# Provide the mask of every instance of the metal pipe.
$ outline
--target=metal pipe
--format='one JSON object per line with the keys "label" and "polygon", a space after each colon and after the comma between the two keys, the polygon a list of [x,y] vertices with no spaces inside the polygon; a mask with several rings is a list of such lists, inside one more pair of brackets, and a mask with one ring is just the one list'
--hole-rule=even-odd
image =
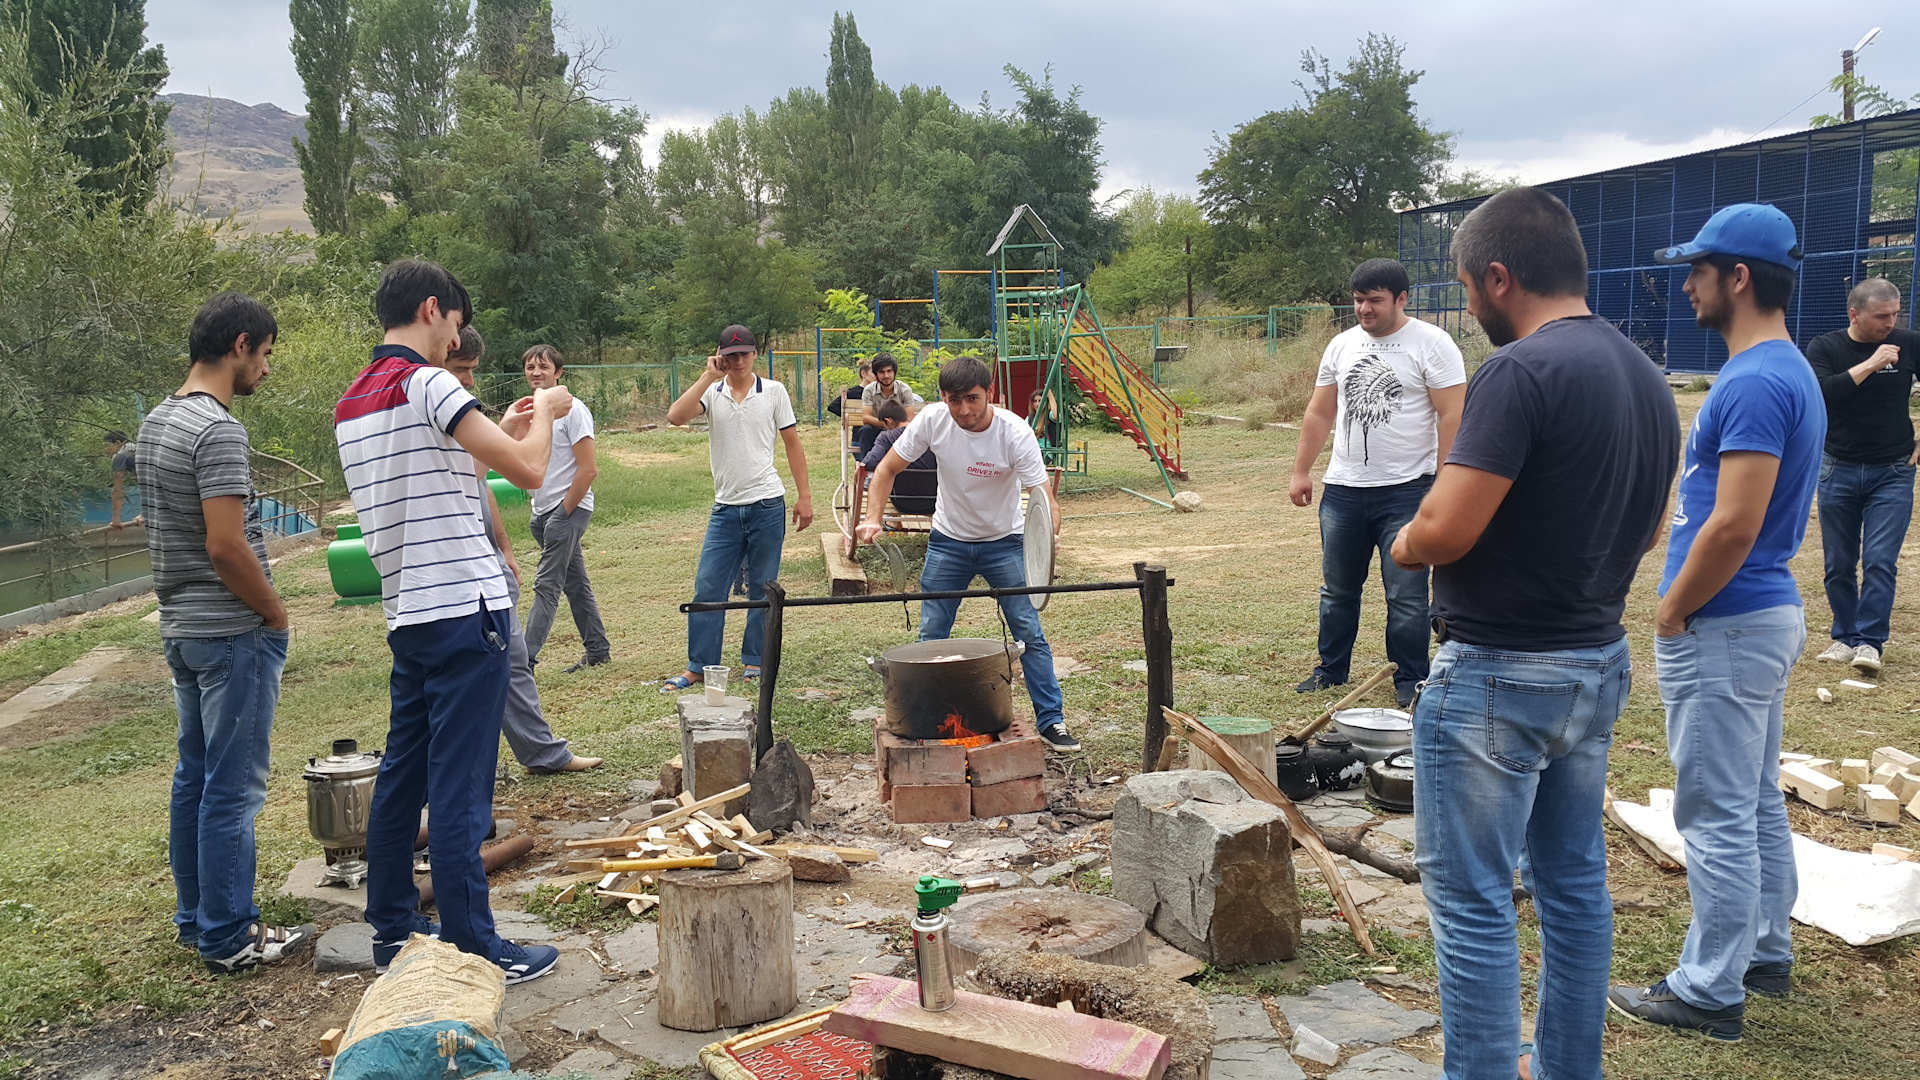
{"label": "metal pipe", "polygon": [[1132,495],[1150,502],[1167,509],[1174,509],[1173,504],[1156,498],[1126,487],[1118,487],[1118,490],[1127,494]]}
{"label": "metal pipe", "polygon": [[[849,604],[892,603],[920,600],[995,598],[1024,595],[1101,592],[1138,590],[1142,584],[1139,580],[1068,585],[1035,586],[973,590],[871,594],[785,599],[782,608],[837,606]],[[764,609],[770,606],[767,600],[765,601],[691,602],[680,604],[681,613]],[[1175,582],[1170,578],[1167,585],[1172,586]]]}

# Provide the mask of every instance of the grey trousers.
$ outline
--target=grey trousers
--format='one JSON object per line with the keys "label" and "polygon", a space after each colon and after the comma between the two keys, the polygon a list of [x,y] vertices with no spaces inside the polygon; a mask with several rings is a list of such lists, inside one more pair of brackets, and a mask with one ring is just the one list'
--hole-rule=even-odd
{"label": "grey trousers", "polygon": [[[510,679],[502,726],[502,731],[516,760],[531,772],[551,772],[563,769],[573,758],[566,739],[557,737],[544,717],[530,662],[526,640],[517,619],[508,619],[511,629],[509,649]],[[520,598],[520,590],[514,575],[507,572],[506,579],[516,608]]]}
{"label": "grey trousers", "polygon": [[534,599],[524,628],[529,656],[535,663],[551,630],[561,597],[564,593],[589,661],[603,661],[610,658],[610,646],[585,569],[582,538],[591,520],[592,510],[578,508],[566,515],[558,504],[544,514],[535,514],[530,521],[531,536],[542,546],[534,586]]}

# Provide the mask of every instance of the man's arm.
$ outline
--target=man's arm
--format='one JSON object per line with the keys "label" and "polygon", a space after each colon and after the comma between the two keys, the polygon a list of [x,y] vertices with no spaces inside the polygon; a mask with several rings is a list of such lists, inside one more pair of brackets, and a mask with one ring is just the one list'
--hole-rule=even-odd
{"label": "man's arm", "polygon": [[1434,485],[1421,504],[1415,518],[1400,530],[1390,551],[1395,564],[1407,569],[1449,564],[1461,558],[1474,547],[1511,488],[1514,481],[1498,474],[1457,464],[1442,465]]}
{"label": "man's arm", "polygon": [[1696,534],[1682,566],[1659,605],[1656,629],[1658,636],[1671,637],[1684,632],[1687,620],[1723,589],[1747,559],[1763,525],[1780,466],[1779,457],[1760,451],[1734,451],[1721,454],[1714,508]]}
{"label": "man's arm", "polygon": [[512,484],[525,490],[537,489],[544,481],[550,454],[553,422],[569,410],[572,399],[563,386],[536,390],[531,407],[531,425],[525,437],[515,440],[476,408],[469,409],[451,433],[456,442],[480,463],[498,472]]}
{"label": "man's arm", "polygon": [[1466,383],[1461,383],[1450,387],[1429,389],[1428,395],[1436,414],[1437,447],[1436,468],[1446,462],[1458,427],[1465,399]]}
{"label": "man's arm", "polygon": [[111,507],[110,528],[117,529],[122,527],[121,517],[123,505],[125,472],[115,469],[112,474],[111,487]]}
{"label": "man's arm", "polygon": [[1301,422],[1290,488],[1290,497],[1294,505],[1303,507],[1311,505],[1312,495],[1311,467],[1326,446],[1335,425],[1338,406],[1337,384],[1330,383],[1316,387]]}
{"label": "man's arm", "polygon": [[780,435],[785,448],[796,491],[796,500],[792,515],[797,531],[804,531],[813,520],[814,512],[811,504],[810,483],[804,450],[795,427],[789,426],[781,430]]}
{"label": "man's arm", "polygon": [[711,386],[724,377],[724,372],[718,367],[719,359],[717,355],[707,357],[707,364],[701,375],[668,409],[667,422],[674,426],[685,426],[702,411],[701,399]]}
{"label": "man's arm", "polygon": [[867,507],[863,520],[855,526],[855,543],[871,543],[883,529],[881,517],[892,490],[896,476],[911,464],[896,449],[890,449],[873,473],[866,495]]}
{"label": "man's arm", "polygon": [[593,437],[589,436],[575,441],[572,450],[576,466],[576,472],[568,491],[562,500],[563,513],[571,514],[585,498],[597,476],[597,461]]}
{"label": "man's arm", "polygon": [[244,517],[245,498],[238,496],[217,496],[202,500],[201,504],[206,528],[206,549],[215,570],[223,584],[262,618],[269,629],[284,630],[288,628],[288,616],[283,602],[273,588],[245,534]]}

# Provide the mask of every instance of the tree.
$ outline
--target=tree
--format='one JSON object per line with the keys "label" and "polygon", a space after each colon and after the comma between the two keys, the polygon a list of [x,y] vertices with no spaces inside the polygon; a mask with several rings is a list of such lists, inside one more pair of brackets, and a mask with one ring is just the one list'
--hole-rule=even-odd
{"label": "tree", "polygon": [[1390,37],[1369,34],[1343,72],[1335,73],[1327,57],[1308,49],[1301,62],[1308,82],[1298,84],[1307,99],[1300,105],[1247,122],[1215,146],[1210,165],[1200,175],[1203,205],[1218,229],[1226,260],[1221,285],[1230,296],[1262,302],[1308,299],[1344,302],[1350,267],[1366,258],[1393,254],[1395,207],[1427,202],[1451,153],[1450,136],[1427,127],[1416,117],[1412,89],[1423,73],[1403,67],[1403,48]]}
{"label": "tree", "polygon": [[481,73],[491,80],[523,94],[529,85],[565,76],[571,64],[567,55],[557,50],[551,0],[477,0],[474,7],[474,45],[472,59]]}
{"label": "tree", "polygon": [[467,0],[356,0],[354,16],[360,30],[354,65],[368,140],[367,177],[372,187],[387,193],[409,213],[429,209],[421,200],[431,186],[429,155],[434,141],[445,134],[454,113],[453,76],[460,66],[469,27]]}
{"label": "tree", "polygon": [[1215,255],[1213,231],[1196,201],[1183,196],[1160,196],[1150,188],[1135,192],[1115,217],[1124,231],[1124,249],[1109,263],[1095,270],[1088,283],[1097,303],[1113,314],[1140,312],[1163,317],[1183,313],[1189,282],[1203,294],[1211,284],[1208,269]]}
{"label": "tree", "polygon": [[813,325],[811,320],[822,299],[814,283],[814,265],[810,259],[774,238],[759,239],[753,225],[730,225],[711,217],[691,220],[686,231],[686,253],[674,264],[673,289],[678,342],[685,348],[707,348],[725,326],[740,322],[761,335]]}
{"label": "tree", "polygon": [[0,0],[0,21],[21,29],[30,87],[23,87],[19,105],[37,114],[65,95],[100,100],[100,108],[68,113],[65,148],[84,167],[83,191],[118,202],[128,212],[138,212],[155,192],[159,174],[166,164],[166,118],[170,106],[154,97],[169,75],[163,48],[145,44],[144,0]]}
{"label": "tree", "polygon": [[886,88],[875,79],[870,49],[858,35],[853,15],[835,13],[831,33],[825,102],[838,176],[834,194],[838,203],[856,203],[872,193],[874,167],[880,153],[879,138],[884,116],[882,101]]}
{"label": "tree", "polygon": [[1451,202],[1493,194],[1520,186],[1520,179],[1516,176],[1500,176],[1469,167],[1445,173],[1435,187],[1434,199],[1439,202]]}
{"label": "tree", "polygon": [[295,140],[294,146],[304,182],[306,212],[315,229],[322,234],[340,234],[348,229],[348,211],[352,200],[354,168],[359,145],[358,105],[354,97],[353,68],[358,28],[351,16],[351,0],[290,0],[289,11],[293,29],[291,50],[307,94],[306,142]]}

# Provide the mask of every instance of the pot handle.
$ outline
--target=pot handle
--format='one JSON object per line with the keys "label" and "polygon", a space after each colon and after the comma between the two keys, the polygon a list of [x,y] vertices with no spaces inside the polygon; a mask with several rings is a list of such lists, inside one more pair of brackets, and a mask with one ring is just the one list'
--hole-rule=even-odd
{"label": "pot handle", "polygon": [[867,666],[877,675],[884,679],[886,678],[889,665],[887,660],[882,657],[865,657]]}

